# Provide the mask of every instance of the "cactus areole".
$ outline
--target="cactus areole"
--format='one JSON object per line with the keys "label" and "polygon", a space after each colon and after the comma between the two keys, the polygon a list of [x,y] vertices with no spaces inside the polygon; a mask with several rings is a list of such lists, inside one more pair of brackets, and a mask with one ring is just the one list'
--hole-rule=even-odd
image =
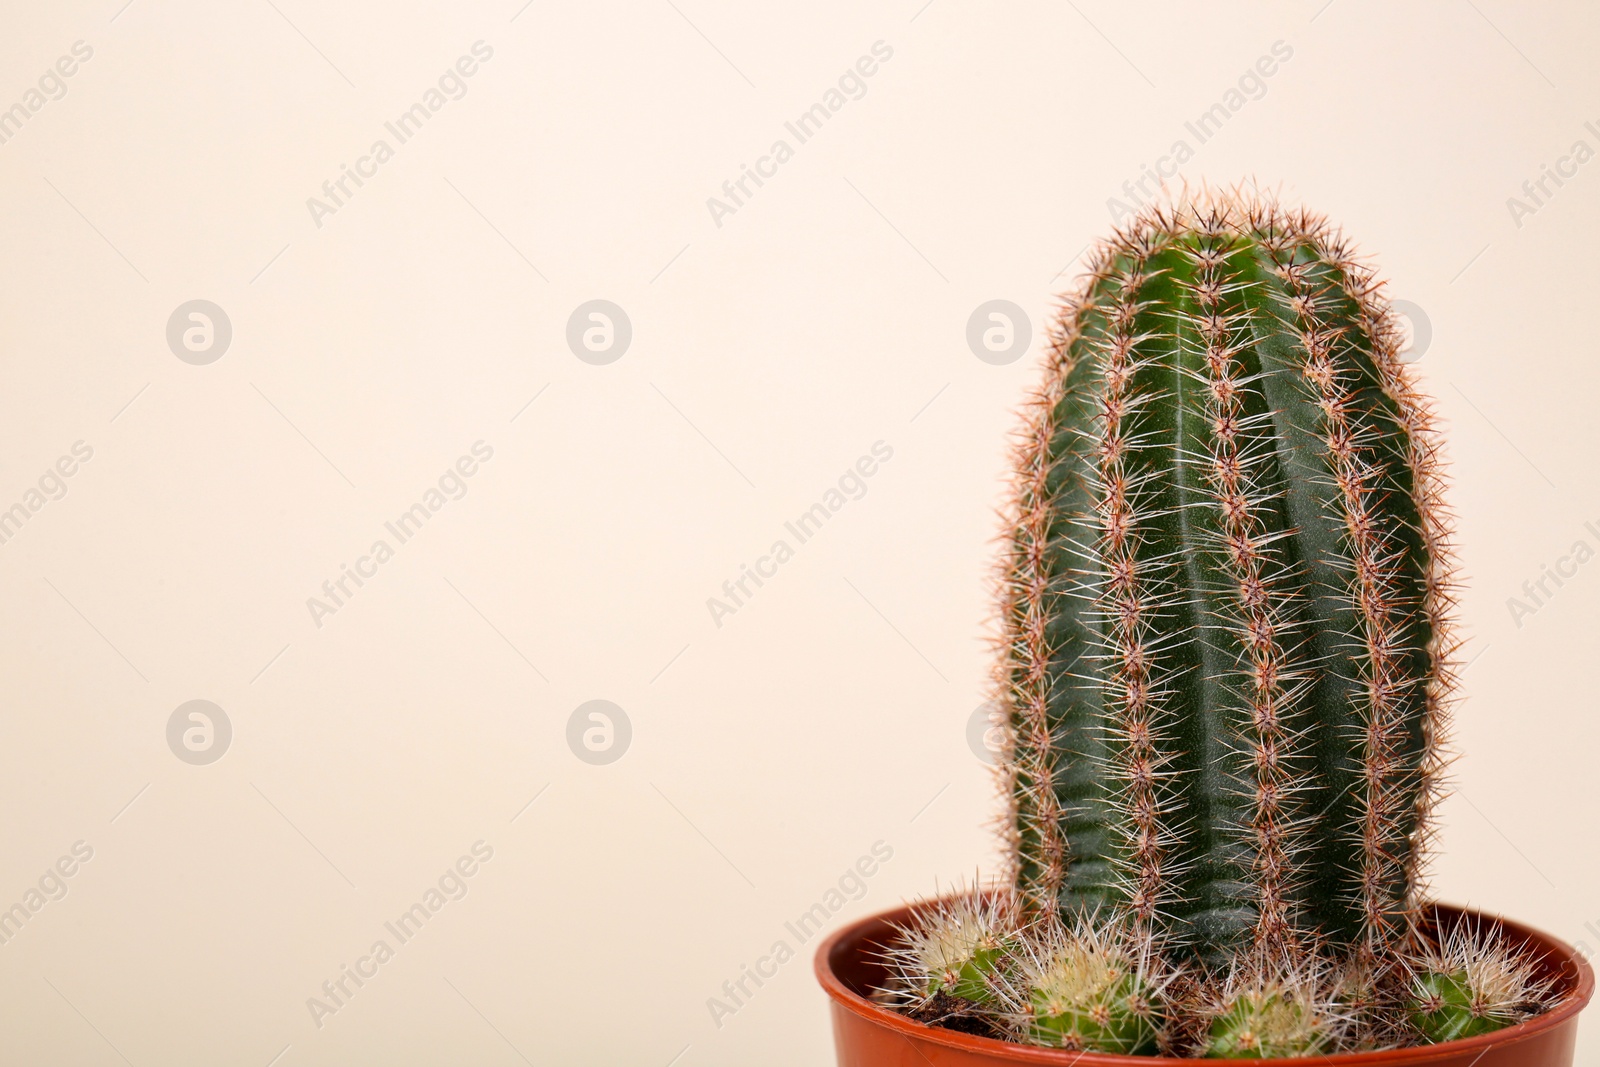
{"label": "cactus areole", "polygon": [[1399,332],[1372,274],[1322,220],[1226,195],[1148,213],[1100,248],[1085,282],[1063,309],[1018,445],[1001,583],[1001,687],[1011,747],[1004,763],[1016,884],[1029,906],[1075,916],[1089,909],[1118,908],[1177,952],[1219,965],[1248,949],[1294,953],[1314,940],[1381,959],[1407,937],[1441,769],[1440,744],[1452,688],[1448,524],[1441,508],[1437,446],[1428,411],[1397,358]]}

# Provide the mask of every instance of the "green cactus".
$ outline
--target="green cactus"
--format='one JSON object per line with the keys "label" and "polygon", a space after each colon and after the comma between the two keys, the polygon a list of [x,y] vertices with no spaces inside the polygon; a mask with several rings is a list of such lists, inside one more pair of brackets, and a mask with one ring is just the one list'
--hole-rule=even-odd
{"label": "green cactus", "polygon": [[1019,913],[1010,895],[960,892],[914,910],[908,923],[886,956],[891,985],[884,991],[908,1013],[928,1021],[967,1016],[984,1007],[998,1008],[1003,996],[1001,973],[1019,945]]}
{"label": "green cactus", "polygon": [[999,582],[998,688],[1008,872],[997,892],[1008,924],[998,933],[960,913],[906,933],[899,985],[925,1019],[932,1008],[1036,1044],[1097,1051],[1239,1058],[1305,1056],[1443,1040],[1491,1031],[1544,1008],[1550,996],[1525,952],[1459,929],[1435,945],[1421,880],[1444,772],[1443,742],[1454,688],[1453,571],[1437,431],[1399,356],[1400,331],[1374,274],[1321,218],[1240,193],[1206,193],[1145,212],[1101,247],[1051,333],[1043,376],[1018,435]]}
{"label": "green cactus", "polygon": [[1338,948],[1384,959],[1405,942],[1441,764],[1438,751],[1450,688],[1449,565],[1430,417],[1396,357],[1398,332],[1372,275],[1318,218],[1224,195],[1148,214],[1101,249],[1085,286],[1064,310],[1016,454],[1016,484],[1001,586],[1004,655],[999,676],[1012,727],[1008,774],[1017,887],[1032,907],[1071,916],[1112,905],[1181,954],[1218,967],[1246,950],[1295,953],[1311,932]]}
{"label": "green cactus", "polygon": [[[1003,766],[1013,884],[1031,916],[1054,915],[1069,926],[1086,913],[1116,914],[1174,965],[1191,969],[1208,1012],[1189,1004],[1189,1050],[1246,1055],[1251,1041],[1307,1053],[1334,1046],[1329,1028],[1345,1018],[1304,991],[1334,971],[1371,993],[1349,1041],[1378,1040],[1404,1012],[1390,974],[1417,940],[1420,877],[1444,765],[1441,748],[1453,688],[1452,571],[1437,438],[1429,410],[1398,357],[1400,332],[1374,275],[1322,219],[1238,194],[1207,194],[1146,213],[1101,248],[1051,334],[1044,375],[1014,449],[1015,472],[1001,572],[998,686],[1009,730]],[[1260,977],[1252,988],[1228,986],[1241,968]]]}
{"label": "green cactus", "polygon": [[1540,977],[1530,962],[1498,937],[1482,931],[1472,924],[1462,923],[1448,932],[1442,944],[1430,945],[1413,965],[1407,1008],[1412,1026],[1431,1043],[1476,1036],[1519,1022],[1542,1009],[1552,993],[1549,980]]}
{"label": "green cactus", "polygon": [[1155,1053],[1164,1023],[1166,988],[1171,976],[1163,975],[1146,942],[1130,942],[1119,931],[1088,917],[1070,931],[1052,922],[1036,937],[1025,939],[1007,979],[1011,1031],[1030,1043],[1064,1049],[1128,1055]]}
{"label": "green cactus", "polygon": [[1494,1031],[1516,1021],[1519,1016],[1511,1012],[1502,1013],[1483,1003],[1484,999],[1473,987],[1471,975],[1463,970],[1446,972],[1430,971],[1416,977],[1413,993],[1412,1022],[1432,1042],[1460,1039]]}
{"label": "green cactus", "polygon": [[1247,963],[1222,982],[1204,1013],[1209,1019],[1201,1052],[1208,1058],[1269,1059],[1327,1054],[1338,1048],[1353,1020],[1350,1011],[1339,1001],[1337,984],[1317,965],[1306,966],[1287,980],[1280,974],[1255,970]]}

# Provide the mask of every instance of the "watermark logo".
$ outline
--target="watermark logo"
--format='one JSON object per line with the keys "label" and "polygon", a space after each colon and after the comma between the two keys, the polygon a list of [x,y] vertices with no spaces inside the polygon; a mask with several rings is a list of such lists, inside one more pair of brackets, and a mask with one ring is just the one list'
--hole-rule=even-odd
{"label": "watermark logo", "polygon": [[389,538],[375,538],[366,553],[356,558],[353,565],[341,563],[338,575],[322,583],[321,596],[308,597],[306,603],[312,622],[319,629],[323,627],[325,618],[334,615],[350,603],[356,593],[379,574],[380,568],[395,556],[398,548],[412,540],[429,520],[449,503],[462,499],[469,492],[468,480],[495,456],[493,447],[480,439],[441,474],[434,485],[425,490],[418,501],[383,526]]}
{"label": "watermark logo", "polygon": [[[1580,957],[1591,961],[1595,955],[1595,950],[1584,939],[1574,939],[1574,947]],[[1585,931],[1600,941],[1600,925],[1593,921],[1585,921],[1584,926]]]}
{"label": "watermark logo", "polygon": [[0,902],[0,944],[8,944],[36,914],[48,904],[63,899],[69,892],[68,881],[94,856],[94,848],[81,838],[71,846],[70,853],[61,855],[54,864],[46,868],[34,886],[30,886],[17,901],[7,908]]}
{"label": "watermark logo", "polygon": [[1157,157],[1154,166],[1142,162],[1138,177],[1124,182],[1121,188],[1124,197],[1108,197],[1107,206],[1112,223],[1118,225],[1141,209],[1160,200],[1167,181],[1177,177],[1184,166],[1194,158],[1199,148],[1214,138],[1230,120],[1250,103],[1261,99],[1270,91],[1268,82],[1295,54],[1292,46],[1282,39],[1273,42],[1268,52],[1261,55],[1206,109],[1184,124],[1185,135],[1175,139],[1167,153]]}
{"label": "watermark logo", "polygon": [[584,762],[593,765],[606,765],[619,760],[631,746],[632,732],[631,722],[625,711],[618,705],[608,700],[594,699],[579,705],[569,717],[566,729],[567,744],[575,756]]}
{"label": "watermark logo", "polygon": [[1016,362],[1029,348],[1032,338],[1031,322],[1022,308],[1011,301],[996,298],[979,305],[970,315],[966,329],[966,337],[969,348],[978,359],[991,365],[1002,366]]}
{"label": "watermark logo", "polygon": [[1000,703],[995,700],[988,700],[978,705],[969,717],[966,730],[966,737],[969,748],[980,761],[990,766],[996,765],[1004,749],[1004,729],[999,720]]}
{"label": "watermark logo", "polygon": [[69,454],[64,454],[42,473],[35,484],[24,491],[18,501],[7,507],[0,501],[0,544],[6,544],[19,533],[23,525],[49,502],[64,498],[69,490],[67,480],[78,471],[81,463],[85,463],[94,456],[94,449],[84,441],[80,440],[73,444]]}
{"label": "watermark logo", "polygon": [[1406,300],[1397,300],[1390,306],[1402,325],[1406,341],[1397,356],[1400,363],[1410,364],[1419,361],[1431,346],[1433,335],[1431,321],[1424,309],[1416,303]]}
{"label": "watermark logo", "polygon": [[450,903],[462,900],[469,892],[469,882],[494,856],[494,847],[480,838],[438,877],[409,907],[394,919],[383,924],[387,936],[376,938],[366,953],[356,958],[353,964],[341,964],[335,978],[324,981],[319,994],[307,998],[306,1007],[317,1029],[322,1029],[328,1017],[335,1015],[370,981],[378,976],[381,968],[395,957],[399,948],[415,938],[422,929]]}
{"label": "watermark logo", "polygon": [[[1552,201],[1567,183],[1578,176],[1581,168],[1596,156],[1595,148],[1584,138],[1575,140],[1566,154],[1557,158],[1553,164],[1543,163],[1537,176],[1525,180],[1521,187],[1522,196],[1513,195],[1506,200],[1508,212],[1515,228],[1522,228],[1525,218],[1536,214]],[[1600,127],[1593,121],[1585,121],[1585,130],[1600,143]]]}
{"label": "watermark logo", "polygon": [[767,553],[756,558],[753,566],[743,562],[737,575],[723,583],[721,597],[714,595],[707,599],[708,612],[716,627],[721,628],[724,617],[735,614],[749,603],[756,592],[777,575],[781,566],[794,557],[797,547],[810,541],[830,519],[850,502],[864,497],[868,490],[867,480],[895,455],[893,447],[880,439],[840,475],[834,486],[826,490],[820,499],[793,520],[783,523],[786,536],[775,539]]}
{"label": "watermark logo", "polygon": [[462,99],[468,92],[468,82],[494,55],[493,48],[480,39],[470,47],[470,55],[462,54],[452,67],[447,67],[416,101],[392,120],[384,123],[385,136],[375,138],[365,154],[356,157],[354,165],[341,163],[339,175],[323,182],[320,196],[308,197],[306,203],[309,215],[315,227],[321,229],[326,218],[336,214],[348,205],[357,192],[378,175],[381,167],[396,156],[398,148],[416,136],[448,103]]}
{"label": "watermark logo", "polygon": [[181,360],[192,365],[201,366],[215,362],[223,356],[231,343],[232,335],[231,320],[220,306],[210,300],[196,299],[181,304],[171,313],[166,328],[166,337],[170,350]]}
{"label": "watermark logo", "polygon": [[71,45],[70,55],[62,55],[37,78],[36,86],[26,89],[19,100],[7,106],[0,101],[0,144],[5,144],[18,134],[26,123],[50,102],[62,99],[68,92],[67,80],[79,70],[81,63],[86,63],[94,56],[94,49],[81,39]]}
{"label": "watermark logo", "polygon": [[572,313],[567,323],[566,336],[568,347],[578,359],[589,364],[599,366],[616,362],[624,355],[631,343],[632,335],[631,320],[620,306],[608,300],[594,299],[581,304]]}
{"label": "watermark logo", "polygon": [[784,935],[776,939],[765,954],[758,956],[752,964],[741,963],[735,976],[723,982],[719,992],[707,998],[706,1005],[712,1022],[719,1031],[729,1018],[741,1011],[768,981],[776,977],[784,964],[800,956],[798,950],[833,926],[835,917],[848,903],[861,900],[869,893],[869,882],[895,855],[894,848],[880,838],[871,845],[868,853],[862,854],[805,910],[783,924]]}
{"label": "watermark logo", "polygon": [[1583,528],[1594,541],[1581,537],[1575,540],[1565,554],[1556,558],[1553,564],[1541,564],[1539,575],[1524,582],[1522,586],[1522,597],[1512,596],[1507,599],[1507,609],[1516,628],[1521,629],[1526,618],[1535,614],[1550,602],[1568,582],[1578,576],[1580,568],[1597,556],[1595,545],[1600,545],[1600,524],[1588,520]]}
{"label": "watermark logo", "polygon": [[726,218],[735,214],[744,207],[767,182],[778,176],[781,167],[794,157],[798,148],[816,136],[850,101],[862,99],[868,92],[868,82],[894,55],[894,48],[881,39],[872,44],[869,54],[863,54],[840,74],[834,87],[826,89],[819,100],[784,125],[784,136],[773,139],[765,153],[756,157],[753,166],[741,162],[738,176],[723,182],[720,193],[707,198],[706,205],[713,223],[720,229]]}
{"label": "watermark logo", "polygon": [[179,759],[191,765],[208,765],[220,759],[230,747],[233,733],[230,719],[223,709],[211,701],[198,699],[183,703],[170,715],[166,729],[167,745]]}

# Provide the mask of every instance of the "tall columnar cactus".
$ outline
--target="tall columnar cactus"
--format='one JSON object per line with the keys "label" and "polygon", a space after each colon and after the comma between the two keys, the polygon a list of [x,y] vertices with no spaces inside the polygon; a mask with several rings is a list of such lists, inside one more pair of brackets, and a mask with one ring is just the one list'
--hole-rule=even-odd
{"label": "tall columnar cactus", "polygon": [[1322,219],[1242,195],[1209,193],[1145,213],[1101,248],[1052,333],[1044,374],[1018,441],[1000,582],[999,688],[1007,740],[1002,770],[1011,883],[916,912],[889,962],[885,1000],[922,1019],[1073,1050],[1267,1058],[1446,1040],[1507,1026],[1549,1006],[1552,988],[1534,958],[1488,930],[1440,927],[1419,886],[1443,771],[1442,743],[1453,689],[1452,583],[1438,444],[1429,413],[1398,357],[1399,329],[1373,274]]}
{"label": "tall columnar cactus", "polygon": [[1005,773],[1017,889],[1035,913],[1116,912],[1150,935],[1166,956],[1218,970],[1243,958],[1291,960],[1313,949],[1381,967],[1411,938],[1422,858],[1442,774],[1441,743],[1452,688],[1451,585],[1437,446],[1428,411],[1397,357],[1398,330],[1373,274],[1320,218],[1237,195],[1209,194],[1145,214],[1100,249],[1084,284],[1063,309],[1018,446],[1001,583],[1001,688],[1011,730]]}

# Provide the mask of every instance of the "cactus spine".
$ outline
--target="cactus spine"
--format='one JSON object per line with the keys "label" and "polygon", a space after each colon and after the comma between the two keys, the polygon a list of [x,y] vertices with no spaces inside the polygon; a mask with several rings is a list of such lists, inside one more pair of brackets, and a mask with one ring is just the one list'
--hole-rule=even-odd
{"label": "cactus spine", "polygon": [[1291,965],[1315,949],[1373,970],[1385,967],[1412,938],[1419,879],[1442,769],[1441,744],[1452,686],[1451,569],[1436,440],[1428,410],[1397,358],[1398,331],[1374,276],[1321,218],[1236,194],[1207,194],[1143,215],[1099,250],[1086,280],[1062,311],[1018,444],[1000,586],[1001,650],[998,680],[1010,727],[1004,773],[1015,887],[1034,915],[1057,913],[1069,924],[1088,912],[1114,909],[1175,960],[1221,972],[1243,957]]}

